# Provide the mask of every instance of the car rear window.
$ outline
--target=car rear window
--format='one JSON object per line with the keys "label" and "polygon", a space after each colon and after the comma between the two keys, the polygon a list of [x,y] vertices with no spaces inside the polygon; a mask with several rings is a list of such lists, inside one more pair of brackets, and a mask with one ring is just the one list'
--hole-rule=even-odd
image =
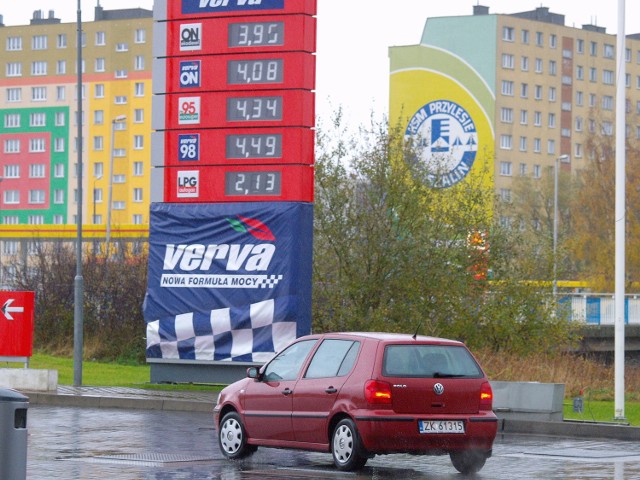
{"label": "car rear window", "polygon": [[483,376],[481,369],[471,354],[464,346],[446,345],[388,345],[385,349],[383,364],[383,375],[394,377],[451,378],[478,378]]}

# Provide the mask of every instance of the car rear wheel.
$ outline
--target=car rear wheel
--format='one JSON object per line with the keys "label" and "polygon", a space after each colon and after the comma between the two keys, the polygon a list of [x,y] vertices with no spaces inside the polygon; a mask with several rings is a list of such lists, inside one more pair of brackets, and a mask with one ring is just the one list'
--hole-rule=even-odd
{"label": "car rear wheel", "polygon": [[339,470],[348,471],[358,470],[364,466],[368,459],[359,436],[355,423],[351,419],[347,418],[340,421],[336,426],[332,435],[332,452],[334,463]]}
{"label": "car rear wheel", "polygon": [[455,469],[464,474],[468,474],[475,473],[481,470],[485,463],[488,455],[484,452],[479,450],[465,450],[467,451],[451,452],[450,454],[450,458]]}
{"label": "car rear wheel", "polygon": [[230,412],[224,416],[220,425],[218,439],[219,447],[224,456],[229,459],[238,459],[243,458],[254,453],[257,448],[247,444],[247,439],[244,427],[238,413],[234,412]]}

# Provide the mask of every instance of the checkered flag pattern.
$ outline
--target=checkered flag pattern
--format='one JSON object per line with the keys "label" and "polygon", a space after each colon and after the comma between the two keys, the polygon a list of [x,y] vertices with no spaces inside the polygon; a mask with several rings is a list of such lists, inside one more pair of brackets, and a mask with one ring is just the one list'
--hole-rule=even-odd
{"label": "checkered flag pattern", "polygon": [[212,310],[208,312],[190,312],[154,321],[147,323],[147,358],[252,362],[263,363],[271,359],[275,353],[281,350],[296,338],[297,325],[295,321],[285,321],[284,308],[278,308],[276,300],[272,299],[240,307],[235,307]]}

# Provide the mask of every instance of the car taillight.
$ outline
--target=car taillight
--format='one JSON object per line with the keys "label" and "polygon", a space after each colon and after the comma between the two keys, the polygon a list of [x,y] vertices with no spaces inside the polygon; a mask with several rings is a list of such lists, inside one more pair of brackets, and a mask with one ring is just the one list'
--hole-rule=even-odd
{"label": "car taillight", "polygon": [[492,410],[492,405],[493,395],[491,386],[489,382],[486,382],[481,385],[480,393],[480,397],[479,410]]}
{"label": "car taillight", "polygon": [[391,387],[389,383],[373,380],[369,380],[365,385],[365,397],[366,401],[370,404],[382,404],[387,405],[391,404]]}

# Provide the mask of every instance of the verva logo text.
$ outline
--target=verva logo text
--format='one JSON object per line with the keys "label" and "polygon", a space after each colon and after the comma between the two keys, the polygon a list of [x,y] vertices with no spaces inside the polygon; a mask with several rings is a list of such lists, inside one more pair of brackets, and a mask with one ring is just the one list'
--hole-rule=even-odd
{"label": "verva logo text", "polygon": [[177,198],[195,198],[199,197],[199,171],[178,171],[177,176]]}
{"label": "verva logo text", "polygon": [[187,88],[200,87],[201,79],[201,64],[200,60],[196,60],[192,61],[180,61],[180,67],[179,82],[180,88]]}
{"label": "verva logo text", "polygon": [[199,161],[200,157],[200,134],[180,134],[178,137],[178,161]]}
{"label": "verva logo text", "polygon": [[202,47],[202,23],[192,23],[190,24],[184,24],[180,26],[180,51],[191,51],[200,50]]}
{"label": "verva logo text", "polygon": [[223,12],[249,10],[261,10],[284,9],[284,0],[182,0],[182,13],[187,14],[209,12]]}
{"label": "verva logo text", "polygon": [[177,99],[179,103],[178,116],[178,124],[200,124],[200,118],[201,108],[200,110],[201,101],[200,97],[181,97]]}

